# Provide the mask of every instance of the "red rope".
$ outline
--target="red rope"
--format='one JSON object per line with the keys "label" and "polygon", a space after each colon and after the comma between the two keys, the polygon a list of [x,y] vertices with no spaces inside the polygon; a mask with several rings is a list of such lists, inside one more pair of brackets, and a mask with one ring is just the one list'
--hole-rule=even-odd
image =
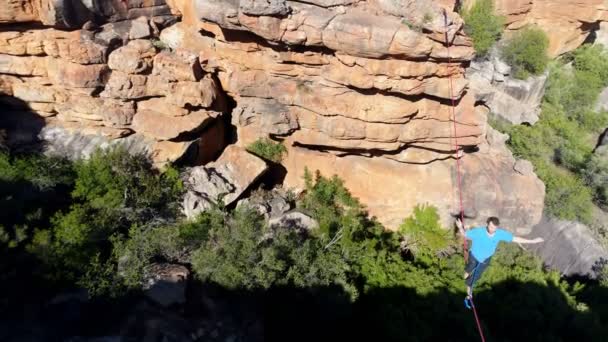
{"label": "red rope", "polygon": [[[460,212],[460,219],[464,227],[464,215],[462,191],[461,170],[461,161],[458,154],[460,148],[458,142],[455,108],[455,101],[453,93],[453,84],[451,74],[448,72],[449,87],[451,103],[451,116],[453,124],[452,130],[455,143],[454,146],[455,156],[457,167],[457,186],[459,198]],[[448,65],[451,65],[450,46],[448,36],[447,12],[444,8],[445,37],[446,47],[447,51]],[[463,244],[465,263],[468,261],[468,255],[467,242],[465,237],[463,237]]]}
{"label": "red rope", "polygon": [[[464,210],[462,192],[461,169],[461,161],[458,155],[459,149],[456,120],[455,109],[455,101],[453,93],[453,86],[451,74],[448,73],[450,97],[451,101],[451,115],[453,123],[453,127],[452,129],[455,143],[454,146],[455,156],[457,167],[457,187],[459,196],[460,214],[460,219],[464,228]],[[448,36],[447,12],[444,8],[445,39],[447,52],[448,64],[451,65],[450,48],[449,50],[450,45]],[[470,299],[477,326],[482,342],[485,342],[485,339],[478,315],[472,297]],[[468,260],[468,254],[466,237],[463,236],[463,245],[465,264]]]}
{"label": "red rope", "polygon": [[483,331],[481,327],[480,321],[477,314],[475,305],[473,301],[473,300],[472,296],[470,300],[471,302],[471,304],[476,322],[477,326],[482,342],[485,342],[485,338],[483,334]]}

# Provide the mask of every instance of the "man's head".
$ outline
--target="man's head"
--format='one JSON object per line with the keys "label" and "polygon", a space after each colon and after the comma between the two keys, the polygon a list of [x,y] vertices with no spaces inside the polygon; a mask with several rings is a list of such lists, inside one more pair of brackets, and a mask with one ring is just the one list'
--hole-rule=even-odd
{"label": "man's head", "polygon": [[489,217],[487,220],[487,229],[490,234],[493,234],[496,230],[498,227],[500,223],[499,219],[496,217]]}

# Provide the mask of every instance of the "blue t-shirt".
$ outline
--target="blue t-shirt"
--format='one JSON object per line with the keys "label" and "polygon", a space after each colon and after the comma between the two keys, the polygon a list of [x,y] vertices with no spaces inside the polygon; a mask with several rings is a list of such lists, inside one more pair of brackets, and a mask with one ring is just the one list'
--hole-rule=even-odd
{"label": "blue t-shirt", "polygon": [[479,262],[483,262],[494,254],[498,244],[501,241],[511,242],[513,239],[513,234],[503,229],[497,229],[492,237],[489,235],[486,228],[482,226],[470,229],[466,233],[466,237],[474,242],[470,250],[473,255]]}

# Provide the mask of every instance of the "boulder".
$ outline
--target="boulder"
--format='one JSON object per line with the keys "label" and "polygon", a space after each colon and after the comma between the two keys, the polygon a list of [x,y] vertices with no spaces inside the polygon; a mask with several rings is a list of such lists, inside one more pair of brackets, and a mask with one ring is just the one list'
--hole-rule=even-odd
{"label": "boulder", "polygon": [[279,188],[275,188],[270,191],[259,190],[253,191],[250,196],[237,202],[237,207],[248,207],[257,211],[267,219],[274,219],[282,216],[287,211],[291,209],[291,204],[289,203],[287,193],[283,190]]}
{"label": "boulder", "polygon": [[277,229],[281,228],[286,229],[292,229],[306,231],[310,231],[318,228],[319,226],[318,222],[311,217],[299,211],[292,211],[285,213],[280,216],[275,218],[271,218],[268,223],[271,228]]}
{"label": "boulder", "polygon": [[195,82],[202,78],[202,71],[197,54],[187,52],[187,51],[182,50],[175,52],[161,51],[154,59],[154,68],[152,73],[161,77],[169,81],[190,81]]}
{"label": "boulder", "polygon": [[539,118],[541,101],[544,95],[545,86],[547,81],[548,73],[523,80],[515,79],[509,76],[510,68],[497,57],[498,52],[494,49],[490,55],[490,61],[484,61],[471,63],[471,67],[467,71],[466,75],[470,82],[470,88],[475,94],[476,101],[481,102],[489,108],[492,114],[513,124],[529,123],[533,124],[537,122]]}
{"label": "boulder", "polygon": [[131,21],[131,27],[129,33],[129,39],[133,40],[138,39],[142,39],[150,37],[151,33],[150,24],[149,26],[148,19],[144,16],[143,16]]}
{"label": "boulder", "polygon": [[144,282],[143,287],[145,295],[152,300],[163,307],[167,307],[178,304],[184,304],[186,300],[185,295],[187,280],[189,276],[189,272],[187,268],[181,265],[162,263],[164,264],[152,264],[145,269]]}
{"label": "boulder", "polygon": [[244,191],[262,175],[267,169],[266,163],[262,160],[239,147],[233,145],[226,148],[218,160],[203,166],[192,167],[186,174],[184,180],[187,191],[184,200],[184,213],[190,218],[207,209],[220,201],[225,205],[229,205],[238,199]]}
{"label": "boulder", "polygon": [[140,74],[145,72],[151,68],[152,64],[152,60],[156,54],[156,50],[150,41],[146,40],[133,40],[126,45],[115,50],[109,55],[108,65],[110,69],[120,71],[129,74]]}
{"label": "boulder", "polygon": [[530,237],[541,237],[545,240],[543,244],[530,245],[529,249],[533,251],[540,256],[547,265],[558,270],[563,274],[567,276],[589,276],[594,277],[593,267],[601,258],[608,259],[608,250],[597,241],[588,227],[581,223],[561,220],[544,218],[542,222],[532,228],[532,232]]}

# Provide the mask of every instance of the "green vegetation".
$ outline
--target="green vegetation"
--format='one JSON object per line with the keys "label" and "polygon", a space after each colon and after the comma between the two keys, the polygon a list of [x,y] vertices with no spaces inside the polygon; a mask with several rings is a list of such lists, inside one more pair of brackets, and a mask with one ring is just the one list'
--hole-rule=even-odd
{"label": "green vegetation", "polygon": [[548,213],[559,218],[582,221],[588,224],[591,220],[593,201],[601,205],[605,205],[605,181],[606,166],[601,156],[602,150],[592,153],[601,130],[608,126],[608,113],[593,110],[595,102],[602,88],[608,85],[608,76],[605,68],[608,64],[608,55],[597,46],[584,46],[572,53],[572,69],[568,68],[558,62],[551,66],[540,119],[534,126],[519,125],[509,127],[502,125],[502,130],[510,135],[509,146],[516,156],[530,160],[534,164],[536,172],[546,185],[546,209]]}
{"label": "green vegetation", "polygon": [[285,146],[279,142],[275,142],[268,138],[259,138],[248,146],[247,149],[250,152],[262,158],[276,163],[280,163],[284,155],[287,151]]}
{"label": "green vegetation", "polygon": [[583,172],[584,179],[596,192],[598,202],[604,207],[608,206],[608,146],[600,146],[594,153],[589,160]]}
{"label": "green vegetation", "polygon": [[152,38],[151,41],[152,45],[159,50],[163,51],[168,50],[170,50],[170,47],[165,43],[159,39],[157,38]]}
{"label": "green vegetation", "polygon": [[500,16],[495,15],[494,10],[494,4],[493,0],[477,0],[470,10],[462,12],[462,16],[465,22],[465,31],[472,39],[475,50],[478,56],[484,56],[492,46],[501,36],[504,24],[504,18]]}
{"label": "green vegetation", "polygon": [[[15,248],[14,254],[26,252],[40,261],[36,270],[47,280],[58,285],[75,282],[88,289],[94,294],[118,294],[124,283],[116,274],[118,256],[115,249],[126,240],[128,232],[136,227],[148,229],[175,218],[178,210],[177,200],[181,192],[181,185],[177,170],[170,168],[161,175],[154,173],[148,160],[143,156],[129,156],[123,149],[97,151],[89,159],[71,164],[65,160],[40,156],[18,157],[0,156],[0,172],[2,181],[7,183],[9,191],[16,192],[17,196],[5,192],[2,198],[6,209],[3,219],[4,235],[9,237],[8,247]],[[32,194],[28,188],[32,188],[40,194]],[[25,213],[15,219],[14,214],[20,212]]]}
{"label": "green vegetation", "polygon": [[439,217],[436,208],[427,206],[418,206],[414,208],[414,212],[412,216],[406,219],[399,229],[399,233],[403,236],[403,246],[414,255],[416,259],[428,264],[437,256],[436,253],[445,251],[454,244],[449,232],[440,226],[439,221]]}
{"label": "green vegetation", "polygon": [[[0,180],[13,190],[2,193],[6,206],[24,205],[22,216],[4,215],[1,224],[5,228],[0,236],[2,281],[9,289],[0,303],[3,314],[24,306],[23,299],[36,300],[32,295],[44,289],[50,294],[77,286],[84,287],[96,298],[121,298],[138,295],[146,269],[154,262],[172,262],[190,266],[197,280],[187,286],[222,289],[215,294],[236,302],[253,299],[250,303],[259,303],[267,335],[293,340],[293,331],[299,331],[296,340],[319,340],[328,335],[351,339],[369,337],[384,341],[421,340],[467,340],[478,338],[471,313],[463,308],[464,284],[462,278],[463,262],[458,241],[440,224],[436,207],[418,206],[396,232],[389,232],[366,213],[365,209],[337,177],[328,178],[305,171],[306,190],[295,205],[319,222],[319,228],[312,231],[299,231],[281,227],[270,228],[256,211],[244,208],[228,211],[222,207],[203,212],[196,220],[182,220],[175,205],[183,189],[175,169],[158,174],[142,156],[129,156],[122,150],[98,151],[90,159],[74,163],[43,157],[18,157],[1,155]],[[514,245],[501,245],[491,267],[479,281],[476,303],[483,310],[483,324],[488,340],[511,341],[517,340],[534,341],[583,339],[600,340],[606,335],[607,289],[592,281],[585,285],[561,279],[556,272],[545,270],[538,259]],[[24,182],[41,191],[54,191],[55,202],[15,201],[18,192],[14,182]],[[17,272],[18,268],[27,266],[28,272]]]}
{"label": "green vegetation", "polygon": [[501,49],[502,58],[512,67],[512,72],[515,77],[521,79],[525,79],[532,75],[538,75],[545,71],[548,61],[547,50],[549,43],[548,37],[544,31],[539,28],[531,27],[527,27],[514,34]]}

